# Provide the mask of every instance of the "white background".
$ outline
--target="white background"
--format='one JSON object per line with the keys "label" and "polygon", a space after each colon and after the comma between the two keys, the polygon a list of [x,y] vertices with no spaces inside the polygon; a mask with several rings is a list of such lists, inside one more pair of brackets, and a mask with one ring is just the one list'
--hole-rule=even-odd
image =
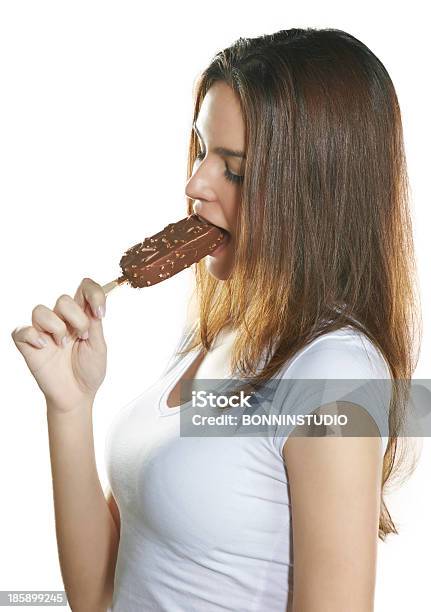
{"label": "white background", "polygon": [[[104,284],[119,275],[118,260],[125,249],[185,215],[186,152],[192,117],[192,88],[194,80],[214,54],[241,36],[255,36],[293,27],[337,27],[357,36],[383,61],[396,87],[402,111],[414,209],[415,237],[420,276],[424,331],[421,359],[414,377],[430,378],[430,287],[427,276],[431,253],[428,216],[429,74],[428,24],[422,3],[364,2],[359,3],[265,2],[254,5],[244,2],[184,2],[180,3],[25,1],[13,0],[0,3],[0,173],[2,290],[1,350],[3,401],[0,430],[1,502],[0,539],[0,590],[28,590],[63,589],[57,554],[44,398],[9,335],[16,326],[31,324],[31,309],[40,302],[51,308],[61,293],[73,294],[84,275]],[[193,273],[186,271],[146,291],[119,286],[108,297],[104,328],[108,346],[108,371],[93,408],[98,469],[103,488],[107,485],[104,461],[105,432],[116,412],[158,377],[173,349],[182,324]],[[401,532],[379,546],[375,611],[429,610],[430,489],[431,465],[430,441],[426,438],[417,471],[402,488],[388,498],[388,506]]]}

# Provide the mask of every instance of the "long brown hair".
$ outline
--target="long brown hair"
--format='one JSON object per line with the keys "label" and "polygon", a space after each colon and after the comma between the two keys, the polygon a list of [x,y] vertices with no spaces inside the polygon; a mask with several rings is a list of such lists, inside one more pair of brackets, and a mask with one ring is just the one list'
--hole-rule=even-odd
{"label": "long brown hair", "polygon": [[[195,265],[196,332],[184,353],[199,346],[208,351],[215,336],[229,323],[238,330],[231,358],[232,371],[240,372],[256,384],[273,376],[297,351],[322,334],[350,325],[368,336],[385,357],[393,379],[405,381],[406,388],[395,385],[390,409],[388,446],[384,456],[379,537],[398,532],[383,500],[383,488],[403,463],[406,454],[397,449],[409,382],[417,363],[422,327],[409,205],[409,190],[400,110],[394,86],[382,62],[362,42],[346,32],[335,29],[292,29],[253,38],[240,38],[215,56],[195,82],[193,121],[197,118],[204,96],[214,82],[224,81],[238,94],[246,129],[246,158],[238,217],[235,259],[230,279],[221,282],[208,273],[203,259]],[[191,130],[187,177],[191,176],[198,149],[197,139]],[[263,369],[257,367],[266,348],[271,347]],[[193,202],[188,200],[187,211],[191,215]]]}

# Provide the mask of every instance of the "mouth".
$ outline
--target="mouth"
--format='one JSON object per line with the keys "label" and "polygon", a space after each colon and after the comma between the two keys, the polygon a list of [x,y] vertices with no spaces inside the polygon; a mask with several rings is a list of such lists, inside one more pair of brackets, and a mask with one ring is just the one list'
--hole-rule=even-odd
{"label": "mouth", "polygon": [[229,232],[223,228],[219,227],[221,226],[215,226],[220,229],[223,235],[223,237],[216,249],[211,252],[209,256],[215,257],[228,246],[231,240],[231,236]]}
{"label": "mouth", "polygon": [[213,223],[201,215],[195,213],[196,217],[198,217],[201,221],[212,224],[213,225],[218,228],[222,232],[223,236],[223,241],[222,239],[221,245],[223,245],[230,241],[231,235],[229,231],[223,227],[217,225]]}

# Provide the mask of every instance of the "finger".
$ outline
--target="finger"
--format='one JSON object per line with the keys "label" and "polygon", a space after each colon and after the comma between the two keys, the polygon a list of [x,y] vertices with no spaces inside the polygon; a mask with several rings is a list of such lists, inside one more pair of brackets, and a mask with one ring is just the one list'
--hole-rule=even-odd
{"label": "finger", "polygon": [[70,334],[73,335],[75,333],[82,339],[86,340],[88,338],[89,330],[89,319],[80,306],[72,297],[66,294],[62,294],[57,300],[53,310],[67,325]]}
{"label": "finger", "polygon": [[[101,286],[90,278],[84,278],[78,288],[74,298],[83,309],[90,319],[89,326],[89,335],[88,342],[97,346],[104,345],[105,343],[103,332],[102,319],[105,314],[106,297]],[[100,318],[93,316],[95,312],[100,315]],[[98,312],[98,306],[102,308]]]}
{"label": "finger", "polygon": [[103,318],[105,316],[106,308],[106,297],[104,292],[102,286],[86,276],[81,282],[75,294],[74,299],[84,308],[84,303],[88,303],[91,309],[92,314],[94,318],[99,319]]}
{"label": "finger", "polygon": [[34,347],[40,349],[48,346],[49,342],[48,336],[36,329],[32,326],[22,326],[15,328],[11,334],[12,338],[18,347],[18,343],[24,343],[29,344]]}
{"label": "finger", "polygon": [[[44,305],[40,304],[32,310],[32,325],[39,331],[51,334],[55,342],[59,346],[64,346],[70,339],[65,321],[58,317],[58,315]],[[65,339],[62,344],[63,337]]]}

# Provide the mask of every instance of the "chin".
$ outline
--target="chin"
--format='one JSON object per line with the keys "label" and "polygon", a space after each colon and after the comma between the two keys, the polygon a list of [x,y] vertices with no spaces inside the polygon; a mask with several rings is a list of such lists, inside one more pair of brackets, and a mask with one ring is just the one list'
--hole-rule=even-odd
{"label": "chin", "polygon": [[232,242],[229,235],[228,243],[214,250],[214,255],[210,254],[205,257],[206,268],[211,275],[218,280],[224,281],[228,279],[231,273],[233,265],[233,260],[234,252],[232,246]]}

